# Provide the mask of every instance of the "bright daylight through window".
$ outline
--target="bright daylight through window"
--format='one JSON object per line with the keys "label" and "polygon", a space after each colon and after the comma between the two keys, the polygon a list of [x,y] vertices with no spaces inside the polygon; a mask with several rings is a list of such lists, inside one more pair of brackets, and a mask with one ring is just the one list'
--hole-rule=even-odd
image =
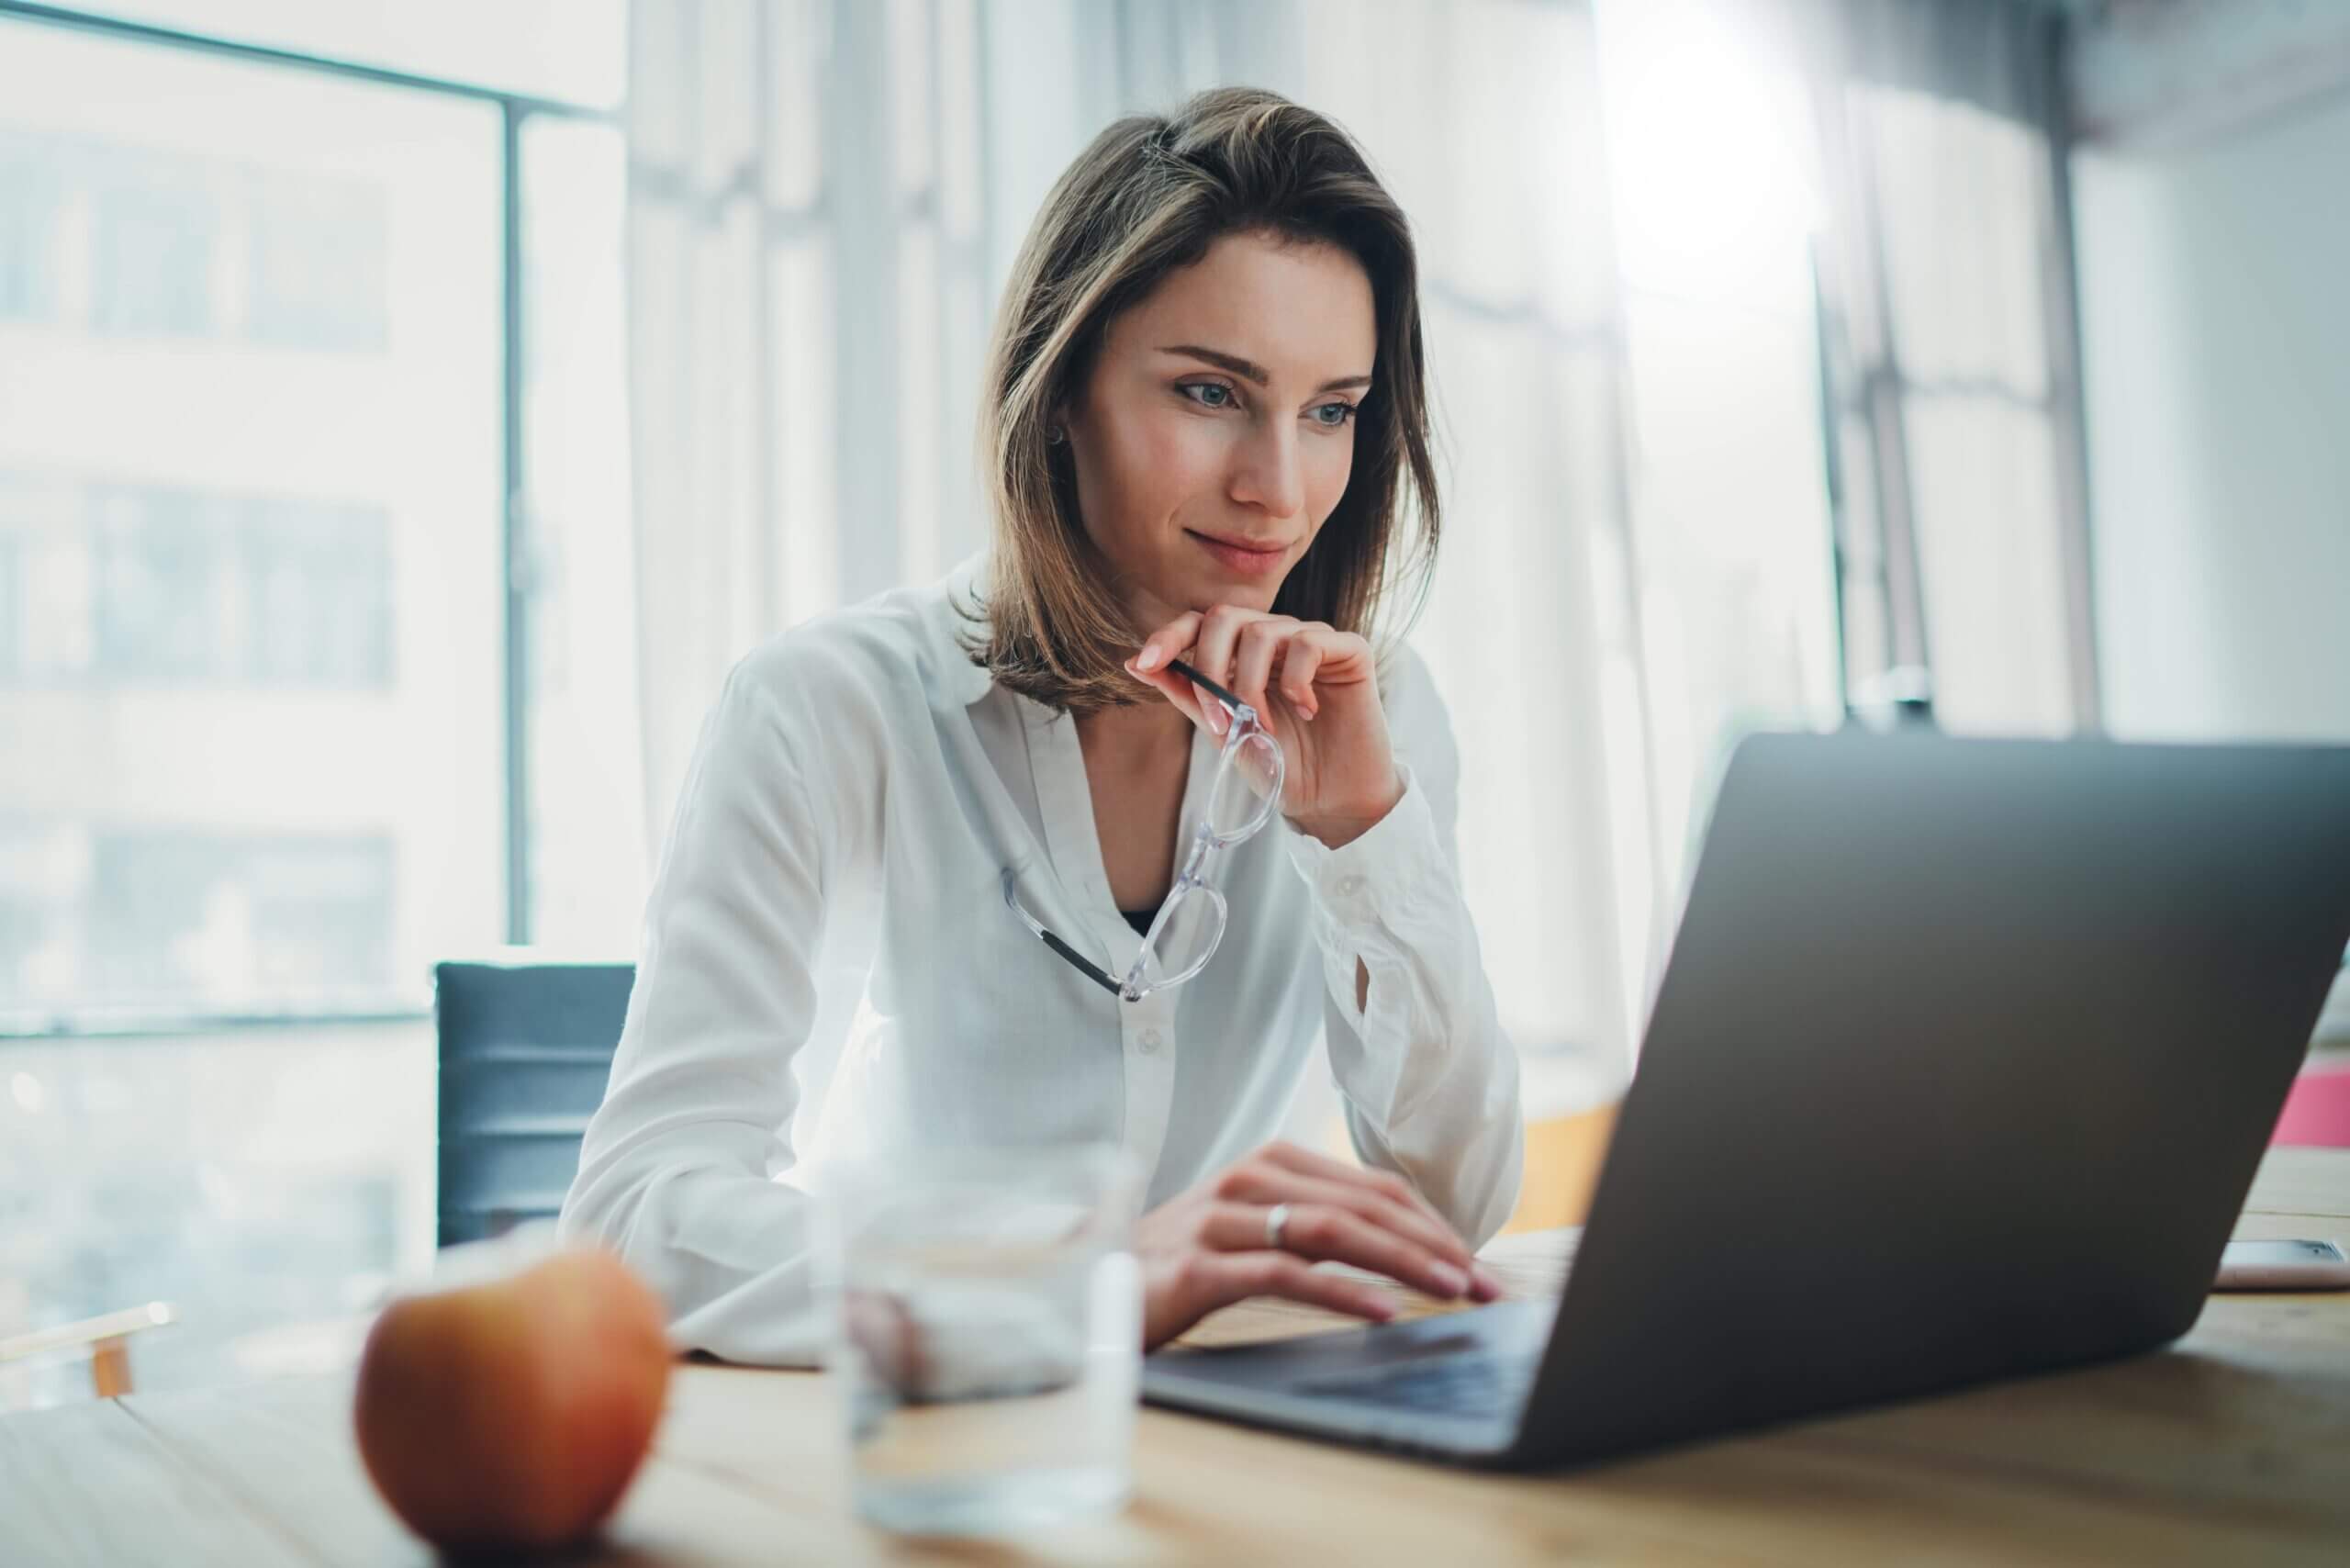
{"label": "bright daylight through window", "polygon": [[[0,1025],[19,1030],[262,1015],[333,1016],[420,1010],[432,959],[507,941],[532,923],[561,942],[623,947],[641,889],[632,857],[576,849],[634,841],[641,823],[624,728],[606,716],[629,689],[625,450],[619,345],[621,157],[616,126],[564,113],[520,115],[513,158],[521,284],[509,314],[505,282],[506,129],[498,99],[0,17],[0,728],[16,739],[0,763]],[[285,6],[145,6],[139,19],[190,26],[193,8],[271,43],[386,52],[400,68],[497,67],[495,50],[435,58],[429,37],[276,37]],[[522,346],[514,551],[507,549],[507,353],[515,328]],[[516,709],[505,690],[509,586],[520,610]],[[509,838],[523,843],[530,897],[509,901]]]}

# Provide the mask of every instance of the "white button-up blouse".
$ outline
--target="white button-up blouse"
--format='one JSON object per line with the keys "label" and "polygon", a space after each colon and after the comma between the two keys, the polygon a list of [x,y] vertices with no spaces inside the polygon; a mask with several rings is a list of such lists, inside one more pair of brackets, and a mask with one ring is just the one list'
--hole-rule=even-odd
{"label": "white button-up blouse", "polygon": [[[936,586],[898,591],[776,636],[735,666],[702,731],[650,898],[624,1032],[559,1223],[564,1236],[613,1246],[666,1300],[677,1346],[753,1362],[811,1362],[822,1350],[812,1301],[809,1198],[822,1174],[793,1150],[794,1062],[815,1016],[815,958],[829,911],[871,910],[876,957],[819,1121],[818,1145],[834,1154],[878,1155],[957,1143],[1120,1139],[1149,1174],[1145,1206],[1156,1205],[1275,1137],[1321,1034],[1359,1155],[1411,1181],[1474,1247],[1495,1232],[1514,1206],[1523,1156],[1517,1072],[1458,885],[1454,847],[1458,760],[1444,709],[1418,657],[1400,648],[1382,677],[1383,700],[1405,788],[1399,804],[1367,834],[1334,851],[1279,819],[1222,859],[1229,924],[1207,968],[1192,980],[1125,1004],[1042,945],[1002,902],[1000,873],[1013,868],[1024,903],[1051,929],[1113,975],[1125,973],[1141,944],[1110,893],[1073,720],[1001,687],[963,649],[977,560]],[[1180,831],[1187,838],[1205,801],[1219,743],[1195,733]],[[1369,973],[1366,1007],[1356,1008],[1358,960]]]}

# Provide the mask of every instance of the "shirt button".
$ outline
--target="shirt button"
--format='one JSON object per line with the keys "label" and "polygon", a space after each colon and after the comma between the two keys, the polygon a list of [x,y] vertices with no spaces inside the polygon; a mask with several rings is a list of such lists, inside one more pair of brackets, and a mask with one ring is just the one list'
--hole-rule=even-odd
{"label": "shirt button", "polygon": [[1157,1027],[1146,1028],[1137,1038],[1138,1048],[1145,1054],[1155,1054],[1165,1043],[1163,1035]]}
{"label": "shirt button", "polygon": [[1336,886],[1336,891],[1343,897],[1352,898],[1359,894],[1363,887],[1363,879],[1358,875],[1348,875],[1338,880]]}

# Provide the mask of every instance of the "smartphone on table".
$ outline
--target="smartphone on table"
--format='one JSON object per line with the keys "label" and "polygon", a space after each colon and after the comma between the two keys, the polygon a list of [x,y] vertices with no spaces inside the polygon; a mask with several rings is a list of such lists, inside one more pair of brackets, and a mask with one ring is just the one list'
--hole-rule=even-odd
{"label": "smartphone on table", "polygon": [[2310,1291],[2350,1289],[2350,1261],[2340,1244],[2329,1239],[2232,1240],[2225,1245],[2214,1291]]}

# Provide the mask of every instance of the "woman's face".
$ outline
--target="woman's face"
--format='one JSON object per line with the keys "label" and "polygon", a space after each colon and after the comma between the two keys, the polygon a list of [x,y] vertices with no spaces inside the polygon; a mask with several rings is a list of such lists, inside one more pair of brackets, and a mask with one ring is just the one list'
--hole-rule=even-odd
{"label": "woman's face", "polygon": [[1073,451],[1079,505],[1087,532],[1117,576],[1117,587],[1136,624],[1147,631],[1181,613],[1226,602],[1264,611],[1342,496],[1351,473],[1357,407],[1370,389],[1376,343],[1373,293],[1366,273],[1346,252],[1239,233],[1226,237],[1111,323],[1080,404],[1059,412]]}

